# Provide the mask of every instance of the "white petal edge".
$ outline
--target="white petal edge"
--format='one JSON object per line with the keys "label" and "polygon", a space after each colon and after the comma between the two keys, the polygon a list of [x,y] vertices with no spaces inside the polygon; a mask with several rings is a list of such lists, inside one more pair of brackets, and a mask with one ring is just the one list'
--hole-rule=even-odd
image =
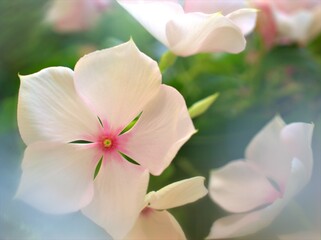
{"label": "white petal edge", "polygon": [[156,95],[159,90],[161,82],[161,75],[157,63],[139,50],[131,39],[130,41],[112,48],[98,51],[91,53],[85,56],[78,61],[75,67],[75,81],[76,89],[86,102],[95,112],[104,123],[107,122],[110,128],[114,130],[124,128],[141,112],[144,106]]}
{"label": "white petal edge", "polygon": [[245,8],[247,5],[245,0],[228,0],[230,1],[222,0],[217,0],[213,1],[205,0],[185,0],[184,3],[184,8],[186,12],[201,12],[211,14],[211,13],[220,12],[224,15],[225,15],[232,12],[242,8]]}
{"label": "white petal edge", "polygon": [[22,164],[22,175],[16,195],[16,197],[24,201],[34,207],[44,212],[48,213],[59,214],[72,212],[76,211],[85,206],[91,201],[93,194],[93,180],[95,168],[99,157],[94,149],[89,146],[70,144],[64,144],[44,142],[37,142],[28,146],[25,152]]}
{"label": "white petal edge", "polygon": [[157,39],[165,45],[168,46],[168,41],[166,35],[166,25],[170,20],[176,16],[184,14],[184,12],[181,6],[173,1],[138,1],[130,0],[132,1],[121,0],[116,1],[129,12],[139,23]]}
{"label": "white petal edge", "polygon": [[[261,129],[253,138],[247,147],[245,151],[245,157],[248,162],[256,166],[266,177],[270,178],[276,182],[279,186],[282,192],[284,191],[290,173],[292,157],[288,152],[282,141],[281,136],[281,132],[285,125],[285,124],[281,117],[276,116]],[[277,168],[274,166],[278,166]]]}
{"label": "white petal edge", "polygon": [[197,13],[188,13],[177,17],[168,22],[166,29],[166,33],[169,44],[169,48],[176,54],[180,56],[189,56],[197,53],[210,52],[221,52],[238,53],[244,50],[246,42],[242,33],[238,27],[231,21],[229,19],[218,13],[214,14],[206,14],[195,12]]}
{"label": "white petal edge", "polygon": [[245,161],[239,160],[238,161],[234,161],[216,170],[211,171],[209,183],[209,194],[212,200],[223,208],[228,211],[237,213],[249,211],[261,206],[272,203],[282,195],[271,185],[271,184],[264,175],[253,166]]}
{"label": "white petal edge", "polygon": [[21,82],[18,101],[18,124],[20,133],[22,138],[27,145],[33,142],[40,141],[53,141],[68,142],[76,140],[84,140],[96,134],[99,124],[97,117],[86,107],[84,103],[77,94],[75,90],[73,76],[73,71],[68,68],[62,67],[50,67],[33,74],[24,76],[20,76]]}
{"label": "white petal edge", "polygon": [[283,200],[278,200],[271,205],[260,210],[248,213],[240,214],[236,214],[221,218],[214,222],[212,226],[209,234],[206,239],[222,239],[229,238],[240,237],[248,235],[255,233],[269,225],[277,216],[281,212],[287,202]]}
{"label": "white petal edge", "polygon": [[108,159],[104,159],[99,172],[94,183],[94,195],[93,199],[89,205],[82,209],[82,213],[104,229],[109,234],[115,239],[122,239],[131,229],[135,223],[144,205],[144,199],[147,189],[149,175],[147,171],[139,166],[132,164],[125,160],[119,157],[113,157]]}
{"label": "white petal edge", "polygon": [[249,9],[251,8],[247,9],[240,9],[231,13],[226,16],[227,17],[237,25],[241,30],[244,35],[247,35],[253,31],[256,24],[257,12],[259,12],[255,9]]}
{"label": "white petal edge", "polygon": [[129,233],[124,239],[129,240],[185,240],[186,238],[184,233],[176,219],[168,212],[164,210],[165,211],[160,211],[149,209],[145,212],[140,214],[140,215],[132,230]]}
{"label": "white petal edge", "polygon": [[204,185],[205,177],[194,177],[188,179],[182,180],[171,184],[153,193],[153,194],[149,199],[149,207],[160,210],[173,208],[197,201],[199,199],[205,196],[208,192]]}
{"label": "white petal edge", "polygon": [[131,130],[120,136],[120,138],[127,138],[127,141],[124,153],[149,170],[151,174],[158,175],[162,173],[165,168],[169,165],[182,145],[196,132],[188,112],[185,101],[180,93],[175,89],[166,85],[162,85],[157,96],[149,102],[143,110],[143,112],[136,124]]}
{"label": "white petal edge", "polygon": [[307,182],[310,178],[312,173],[313,161],[313,154],[311,146],[312,139],[314,126],[313,124],[301,123],[291,123],[284,127],[281,132],[281,137],[283,142],[285,146],[293,157],[299,159],[305,167],[307,172],[305,182]]}

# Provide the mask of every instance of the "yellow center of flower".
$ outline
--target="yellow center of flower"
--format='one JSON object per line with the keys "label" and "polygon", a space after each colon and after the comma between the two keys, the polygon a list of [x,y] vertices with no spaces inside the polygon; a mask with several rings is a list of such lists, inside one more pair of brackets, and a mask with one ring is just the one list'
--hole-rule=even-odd
{"label": "yellow center of flower", "polygon": [[109,139],[105,139],[103,142],[104,147],[107,148],[111,147],[112,145],[112,141]]}

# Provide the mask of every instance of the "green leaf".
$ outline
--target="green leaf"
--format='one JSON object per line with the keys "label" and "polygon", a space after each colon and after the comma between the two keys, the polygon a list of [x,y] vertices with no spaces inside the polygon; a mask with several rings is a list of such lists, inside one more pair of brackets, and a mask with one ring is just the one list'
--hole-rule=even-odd
{"label": "green leaf", "polygon": [[215,94],[209,96],[203,99],[198,101],[192,105],[189,109],[189,113],[192,119],[199,116],[207,111],[209,107],[213,104],[219,95],[219,93],[215,93]]}
{"label": "green leaf", "polygon": [[161,58],[159,62],[159,67],[161,71],[162,72],[163,72],[175,63],[177,56],[171,52],[169,51],[168,51],[164,53]]}

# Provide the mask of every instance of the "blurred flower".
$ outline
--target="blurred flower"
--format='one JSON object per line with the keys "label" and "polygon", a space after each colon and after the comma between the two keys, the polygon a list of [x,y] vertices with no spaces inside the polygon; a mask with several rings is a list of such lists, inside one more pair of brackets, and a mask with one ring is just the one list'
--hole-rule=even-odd
{"label": "blurred flower", "polygon": [[[158,175],[168,166],[179,149],[195,131],[183,98],[175,89],[161,84],[161,76],[157,63],[139,51],[133,42],[129,42],[112,48],[94,52],[80,59],[76,65],[74,71],[64,67],[51,67],[34,74],[21,77],[21,84],[18,105],[18,123],[21,136],[27,147],[22,164],[23,173],[16,196],[36,208],[49,213],[67,213],[81,209],[84,214],[102,227],[116,239],[122,238],[132,227],[139,214],[146,191],[149,176],[148,172]],[[129,157],[141,165],[133,164],[125,159]],[[129,126],[133,119],[137,120],[134,126],[128,130]],[[95,171],[99,173],[94,180]]]}
{"label": "blurred flower", "polygon": [[147,194],[145,198],[145,204],[136,223],[131,231],[125,238],[128,240],[149,240],[160,239],[177,240],[186,239],[185,235],[179,224],[176,220],[167,210],[168,209],[184,205],[195,201],[203,197],[207,194],[207,190],[204,186],[204,177],[196,177],[184,180],[173,183],[163,188],[156,192],[153,191]]}
{"label": "blurred flower", "polygon": [[217,170],[212,171],[210,180],[209,189],[211,198],[224,209],[231,212],[238,213],[218,220],[213,224],[211,231],[208,237],[210,239],[239,237],[254,233],[269,225],[285,206],[306,184],[310,179],[313,161],[311,146],[310,148],[313,129],[313,125],[304,123],[294,123],[286,125],[280,117],[275,117],[272,121],[265,126],[254,138],[247,147],[245,154],[246,160],[239,160],[232,162]]}
{"label": "blurred flower", "polygon": [[258,16],[258,30],[262,36],[267,47],[270,47],[276,44],[289,44],[295,42],[301,44],[305,44],[321,32],[321,2],[318,0],[281,0],[283,1],[275,0],[252,0],[253,6],[261,10],[260,14]]}
{"label": "blurred flower", "polygon": [[103,12],[110,4],[110,0],[53,0],[50,7],[46,17],[46,21],[52,24],[55,31],[60,32],[75,32],[87,30],[95,24],[100,16]]}
{"label": "blurred flower", "polygon": [[[203,52],[221,52],[238,53],[244,50],[246,43],[244,36],[250,32],[254,28],[256,17],[256,10],[252,9],[241,9],[231,12],[227,11],[236,9],[234,3],[239,7],[240,1],[234,1],[233,4],[226,4],[227,9],[215,8],[215,6],[225,6],[222,1],[218,1],[219,4],[213,5],[212,14],[197,12],[199,9],[203,9],[205,2],[198,2],[199,5],[192,1],[186,1],[186,13],[177,1],[162,1],[158,0],[150,1],[141,1],[117,0],[121,5],[155,37],[170,49],[174,54],[182,56],[187,56]],[[222,13],[229,13],[224,16]]]}

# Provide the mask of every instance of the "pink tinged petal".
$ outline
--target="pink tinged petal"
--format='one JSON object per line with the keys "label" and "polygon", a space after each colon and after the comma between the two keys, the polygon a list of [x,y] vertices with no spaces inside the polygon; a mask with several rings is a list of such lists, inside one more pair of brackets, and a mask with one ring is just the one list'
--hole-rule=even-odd
{"label": "pink tinged petal", "polygon": [[18,122],[19,130],[23,140],[27,145],[37,141],[51,141],[68,142],[81,139],[85,139],[96,134],[99,124],[97,117],[89,111],[75,91],[73,79],[73,71],[67,68],[61,67],[50,67],[30,75],[24,76],[20,76],[21,80],[18,103]]}
{"label": "pink tinged petal", "polygon": [[142,114],[136,124],[131,130],[124,134],[119,136],[120,139],[124,138],[127,139],[126,147],[123,152],[130,157],[149,170],[154,175],[159,175],[170,163],[180,148],[195,132],[193,124],[188,112],[184,99],[178,91],[171,87],[162,85],[157,96],[150,101],[143,110]]}
{"label": "pink tinged petal", "polygon": [[257,14],[257,10],[253,9],[240,9],[231,13],[226,16],[227,17],[235,24],[239,27],[244,35],[248,35],[249,33],[253,31],[254,27],[255,27]]}
{"label": "pink tinged petal", "polygon": [[240,160],[232,162],[217,170],[212,171],[211,173],[209,185],[209,193],[211,198],[219,205],[226,210],[232,212],[245,212],[267,204],[273,203],[281,195],[271,184],[262,173],[258,171],[250,164],[244,161]]}
{"label": "pink tinged petal", "polygon": [[142,110],[146,103],[156,95],[159,90],[161,82],[161,75],[157,63],[147,56],[138,50],[133,41],[131,40],[128,42],[115,47],[95,52],[87,55],[79,60],[75,68],[75,82],[76,88],[88,105],[91,106],[103,122],[106,121],[109,123],[109,127],[113,130],[126,127]]}
{"label": "pink tinged petal", "polygon": [[219,219],[213,224],[207,239],[219,239],[239,237],[244,236],[255,233],[264,228],[268,226],[277,216],[281,212],[284,206],[287,203],[283,200],[278,200],[271,205],[260,210],[248,213],[240,214],[236,214]]}
{"label": "pink tinged petal", "polygon": [[279,186],[282,192],[283,192],[288,178],[290,174],[291,165],[292,157],[288,152],[282,141],[281,136],[281,132],[285,124],[280,117],[277,116],[272,120],[252,139],[247,148],[245,152],[245,155],[248,163],[252,164],[258,168],[264,175],[270,178],[276,182]]}
{"label": "pink tinged petal", "polygon": [[51,143],[47,142],[39,142],[31,144],[27,147],[22,164],[22,175],[16,197],[22,200],[36,208],[44,212],[57,214],[73,212],[85,207],[91,200],[93,195],[93,180],[95,167],[99,159],[94,149],[88,146],[80,145]]}
{"label": "pink tinged petal", "polygon": [[306,178],[304,182],[307,182],[310,178],[312,172],[313,162],[313,153],[311,148],[311,144],[313,132],[314,124],[298,123],[292,123],[283,128],[281,132],[281,137],[283,142],[285,146],[293,157],[299,159],[305,167],[306,171]]}
{"label": "pink tinged petal", "polygon": [[318,6],[317,6],[312,10],[313,20],[308,30],[308,34],[307,39],[310,40],[311,40],[318,35],[321,31],[321,5],[320,2]]}
{"label": "pink tinged petal", "polygon": [[61,0],[54,0],[51,7],[48,12],[46,17],[46,21],[53,24],[56,31],[61,32],[71,32],[82,31],[87,29],[93,25],[96,21],[99,15],[99,12],[95,0],[67,0],[69,1]]}
{"label": "pink tinged petal", "polygon": [[193,178],[187,179],[173,183],[153,193],[153,195],[150,199],[149,203],[149,207],[160,210],[173,208],[194,202],[203,197],[207,194],[208,190],[204,187],[204,183],[205,177],[195,177]]}
{"label": "pink tinged petal", "polygon": [[166,25],[170,20],[176,16],[182,15],[184,12],[181,6],[173,1],[148,1],[118,0],[118,3],[128,11],[140,24],[156,38],[165,45],[168,46],[168,41],[166,35]]}
{"label": "pink tinged petal", "polygon": [[82,209],[83,214],[88,217],[94,222],[105,229],[114,239],[121,239],[130,231],[138,217],[140,212],[144,206],[144,198],[146,193],[149,177],[148,172],[141,167],[130,163],[120,157],[106,159],[95,179],[94,185],[95,187],[93,200],[88,206]]}
{"label": "pink tinged petal", "polygon": [[242,8],[245,8],[247,5],[245,0],[228,0],[230,1],[222,0],[217,0],[213,1],[205,0],[186,0],[184,1],[185,3],[184,8],[186,12],[201,12],[211,14],[211,13],[220,12],[224,15],[225,15],[232,12]]}
{"label": "pink tinged petal", "polygon": [[142,212],[139,217],[133,228],[125,238],[127,240],[184,240],[186,239],[185,235],[176,219],[167,211],[159,211],[151,209],[147,209]]}
{"label": "pink tinged petal", "polygon": [[170,49],[176,54],[182,56],[187,56],[198,53],[207,52],[221,52],[238,53],[244,50],[246,42],[244,36],[240,30],[232,21],[218,13],[213,15],[198,13],[189,13],[177,17],[168,22],[166,32]]}

